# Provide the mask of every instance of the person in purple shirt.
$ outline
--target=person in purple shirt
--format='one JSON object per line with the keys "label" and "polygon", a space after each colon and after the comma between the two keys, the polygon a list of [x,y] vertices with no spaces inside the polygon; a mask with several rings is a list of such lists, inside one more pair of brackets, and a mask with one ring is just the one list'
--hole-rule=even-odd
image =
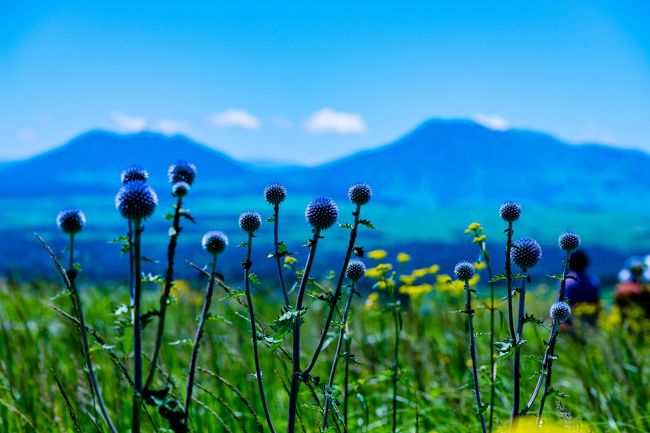
{"label": "person in purple shirt", "polygon": [[594,277],[589,275],[586,271],[589,264],[588,258],[585,252],[581,250],[576,250],[571,256],[569,262],[569,274],[572,278],[568,279],[566,283],[566,290],[565,295],[568,300],[572,310],[576,312],[576,316],[582,319],[593,326],[598,318],[600,307],[599,281]]}

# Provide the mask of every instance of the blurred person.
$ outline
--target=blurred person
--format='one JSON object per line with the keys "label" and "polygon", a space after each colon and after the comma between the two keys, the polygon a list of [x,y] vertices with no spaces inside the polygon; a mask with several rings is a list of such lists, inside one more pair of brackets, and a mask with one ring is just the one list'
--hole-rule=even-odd
{"label": "blurred person", "polygon": [[650,318],[650,293],[648,286],[645,282],[647,275],[647,267],[644,261],[638,258],[634,257],[627,261],[625,268],[618,274],[619,282],[616,286],[614,296],[616,305],[620,308],[623,320]]}
{"label": "blurred person", "polygon": [[600,283],[597,278],[587,273],[589,262],[587,254],[582,250],[577,250],[571,254],[569,261],[569,278],[566,282],[566,289],[565,296],[568,300],[574,317],[583,320],[592,326],[596,323],[600,309],[600,296],[599,289]]}

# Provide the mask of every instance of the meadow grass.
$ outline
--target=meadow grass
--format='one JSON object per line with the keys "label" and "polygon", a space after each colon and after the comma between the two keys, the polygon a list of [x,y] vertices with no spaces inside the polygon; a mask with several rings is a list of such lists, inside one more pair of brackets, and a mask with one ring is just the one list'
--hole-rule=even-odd
{"label": "meadow grass", "polygon": [[[60,283],[43,281],[24,284],[0,281],[0,432],[102,432],[101,414],[94,404],[79,347],[78,332],[69,316],[70,302]],[[546,421],[574,431],[625,432],[650,431],[650,387],[648,381],[649,345],[645,334],[627,332],[614,313],[605,313],[597,329],[576,325],[575,335],[561,334],[557,342],[553,389],[543,414]],[[464,292],[432,291],[414,299],[403,312],[398,389],[398,432],[439,432],[479,431],[467,341],[466,315],[456,312],[464,307]],[[254,375],[249,319],[242,298],[229,298],[217,287],[200,354],[189,427],[196,432],[261,432],[267,429]],[[386,432],[391,430],[393,325],[391,313],[366,300],[370,283],[362,285],[363,299],[354,299],[349,323],[354,361],[350,363],[349,431]],[[102,340],[100,345],[90,334],[91,351],[106,404],[120,432],[129,430],[132,388],[120,365],[132,376],[132,339],[127,286],[94,287],[85,285],[80,281],[87,323]],[[169,308],[160,360],[164,375],[158,375],[153,386],[158,389],[169,386],[175,399],[183,402],[185,377],[203,297],[204,281],[178,282],[173,293],[175,301]],[[278,431],[285,430],[291,371],[290,338],[273,351],[261,339],[260,354],[270,412]],[[522,350],[522,398],[527,399],[535,384],[548,329],[529,324],[523,336],[527,341]],[[480,304],[488,299],[489,289],[479,283],[475,320],[479,371],[483,395],[489,392],[489,311]],[[326,399],[321,388],[313,383],[300,389],[297,431],[319,432]],[[508,431],[511,406],[511,360],[498,359],[496,388],[495,427]],[[270,335],[269,325],[279,316],[284,305],[279,289],[266,285],[254,287],[254,302],[262,333]],[[308,295],[309,318],[303,327],[303,341],[310,354],[317,341],[328,304]],[[544,319],[557,292],[541,284],[529,291],[527,311]],[[326,383],[339,329],[333,325],[321,359],[311,374]],[[142,432],[171,432],[153,406],[147,406],[142,423]],[[157,289],[144,292],[142,312],[157,308],[160,296]],[[343,368],[338,368],[332,413],[340,413]],[[497,338],[506,337],[505,304],[500,300],[496,328]],[[155,331],[155,321],[144,326],[145,367]],[[330,431],[343,431],[336,416],[330,416]],[[332,289],[332,281],[324,278],[322,287]],[[498,298],[504,297],[504,287],[498,287]],[[320,288],[312,287],[311,294],[318,294]]]}

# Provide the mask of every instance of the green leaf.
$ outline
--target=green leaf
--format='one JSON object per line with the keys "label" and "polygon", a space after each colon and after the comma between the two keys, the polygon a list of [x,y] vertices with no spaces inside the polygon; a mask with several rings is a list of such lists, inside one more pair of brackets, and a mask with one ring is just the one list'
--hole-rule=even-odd
{"label": "green leaf", "polygon": [[249,279],[252,283],[256,285],[260,285],[261,283],[261,282],[257,275],[253,273],[250,273],[249,275]]}
{"label": "green leaf", "polygon": [[244,247],[248,246],[248,243],[246,242],[241,242],[236,246],[239,247]]}
{"label": "green leaf", "polygon": [[359,221],[359,224],[363,225],[368,228],[373,230],[377,228],[367,219],[363,219]]}
{"label": "green leaf", "polygon": [[344,229],[352,229],[353,227],[353,226],[347,223],[342,223],[344,224],[339,224],[340,227]]}
{"label": "green leaf", "polygon": [[141,256],[141,260],[145,262],[151,263],[155,264],[160,262],[157,260],[155,260],[145,256]]}
{"label": "green leaf", "polygon": [[231,292],[224,297],[219,300],[224,300],[241,297],[246,296],[246,292],[243,290],[235,290]]}

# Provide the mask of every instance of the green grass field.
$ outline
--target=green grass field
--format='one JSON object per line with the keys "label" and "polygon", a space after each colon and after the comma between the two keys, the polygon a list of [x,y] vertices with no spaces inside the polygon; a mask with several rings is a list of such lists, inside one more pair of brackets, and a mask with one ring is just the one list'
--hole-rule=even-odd
{"label": "green grass field", "polygon": [[[92,399],[78,344],[78,328],[62,313],[71,311],[68,295],[53,297],[62,290],[62,283],[46,282],[19,285],[6,281],[0,282],[0,432],[92,432],[104,427]],[[633,432],[650,430],[649,348],[647,338],[626,332],[613,314],[605,313],[597,330],[578,326],[574,336],[560,335],[554,370],[554,392],[546,405],[545,420],[572,431]],[[446,432],[479,431],[469,358],[466,316],[455,311],[463,308],[464,297],[446,291],[432,290],[405,307],[399,355],[401,370],[398,386],[398,432]],[[247,313],[236,299],[223,299],[226,293],[218,291],[215,298],[200,355],[190,426],[194,432],[249,432],[266,431],[255,379]],[[357,363],[350,363],[349,432],[390,432],[392,350],[394,337],[391,313],[365,306],[367,293],[354,301],[350,322],[351,350]],[[120,366],[132,371],[132,340],[128,312],[119,306],[128,303],[127,286],[87,287],[82,284],[84,309],[88,323],[105,342],[93,342],[91,349],[103,395],[120,432],[129,431],[132,390]],[[169,309],[162,359],[164,375],[157,375],[156,385],[161,388],[169,385],[172,395],[182,402],[191,343],[202,303],[202,282],[179,282],[175,301]],[[279,432],[285,430],[291,365],[287,354],[290,349],[290,339],[274,352],[261,343],[261,362],[271,414]],[[548,330],[529,323],[524,336],[527,341],[523,348],[523,400],[528,398],[534,385]],[[323,391],[315,384],[302,386],[299,398],[299,432],[319,432],[324,402]],[[495,420],[498,429],[507,428],[511,403],[511,360],[499,358]],[[484,402],[488,393],[489,359],[488,310],[478,307],[476,314],[479,364]],[[304,364],[308,361],[322,324],[325,304],[312,297],[303,330]],[[268,324],[278,317],[282,306],[267,292],[274,289],[256,285],[254,302],[260,323]],[[553,298],[550,279],[529,294],[528,311],[544,319]],[[143,432],[169,432],[166,421],[150,406],[143,420]],[[328,344],[313,373],[324,382],[332,360],[333,344]],[[159,299],[154,286],[145,295],[143,312],[155,308]],[[505,337],[503,302],[498,312],[497,338]],[[145,329],[145,353],[150,353],[154,327],[150,323]],[[341,401],[342,366],[335,382],[336,396]],[[479,299],[486,300],[487,289],[479,282]],[[338,422],[333,423],[331,431],[342,431]]]}

